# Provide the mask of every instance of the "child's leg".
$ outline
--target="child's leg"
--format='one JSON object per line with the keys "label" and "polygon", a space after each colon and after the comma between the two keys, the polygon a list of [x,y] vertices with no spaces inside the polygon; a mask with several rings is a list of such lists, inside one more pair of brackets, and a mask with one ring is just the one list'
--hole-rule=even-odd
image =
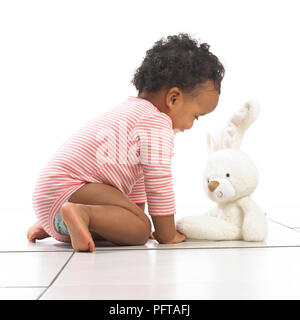
{"label": "child's leg", "polygon": [[96,183],[89,183],[76,191],[70,198],[69,202],[64,204],[61,209],[61,214],[64,221],[68,228],[74,249],[78,251],[94,251],[94,243],[90,232],[95,232],[103,238],[119,245],[140,245],[145,243],[149,237],[151,229],[151,222],[141,208],[140,208],[117,189],[108,185]]}
{"label": "child's leg", "polygon": [[119,245],[141,245],[145,243],[149,237],[151,227],[141,219],[130,211],[121,207],[108,205],[84,205],[67,202],[61,208],[61,215],[68,229],[70,235],[73,248],[77,251],[95,251],[95,246],[90,231],[94,231],[105,239]]}

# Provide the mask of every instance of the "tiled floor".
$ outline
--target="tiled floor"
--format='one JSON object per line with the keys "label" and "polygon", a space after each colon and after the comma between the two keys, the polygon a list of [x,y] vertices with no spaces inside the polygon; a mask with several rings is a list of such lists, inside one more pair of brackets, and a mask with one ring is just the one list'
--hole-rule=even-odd
{"label": "tiled floor", "polygon": [[[185,299],[300,299],[300,208],[268,208],[267,214],[269,227],[269,238],[263,243],[257,243],[238,241],[189,241],[174,245],[161,245],[150,239],[145,246],[116,247],[108,243],[98,242],[96,253],[75,253],[70,245],[58,242],[50,238],[39,241],[35,244],[27,243],[26,230],[34,220],[34,215],[22,210],[1,210],[2,222],[0,228],[1,235],[0,248],[0,299],[39,299],[43,300],[56,299]],[[187,215],[199,212],[198,207],[181,207],[178,211]]]}

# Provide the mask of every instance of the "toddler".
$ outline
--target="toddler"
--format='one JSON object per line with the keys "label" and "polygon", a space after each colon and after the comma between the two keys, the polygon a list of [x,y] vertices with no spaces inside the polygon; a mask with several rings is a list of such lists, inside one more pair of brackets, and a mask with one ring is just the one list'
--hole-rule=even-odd
{"label": "toddler", "polygon": [[184,235],[176,231],[174,217],[176,212],[172,179],[171,162],[175,134],[192,128],[195,119],[213,111],[217,105],[225,69],[216,56],[209,51],[209,44],[199,42],[183,32],[158,41],[148,50],[140,67],[136,70],[132,82],[138,91],[138,97],[131,96],[118,105],[92,119],[64,142],[41,172],[35,185],[32,201],[38,220],[26,233],[30,242],[50,236],[61,242],[70,242],[75,251],[95,251],[95,240],[100,239],[110,241],[117,245],[144,245],[151,234],[151,222],[144,211],[146,202],[155,230],[152,237],[160,243],[173,244],[187,240]]}

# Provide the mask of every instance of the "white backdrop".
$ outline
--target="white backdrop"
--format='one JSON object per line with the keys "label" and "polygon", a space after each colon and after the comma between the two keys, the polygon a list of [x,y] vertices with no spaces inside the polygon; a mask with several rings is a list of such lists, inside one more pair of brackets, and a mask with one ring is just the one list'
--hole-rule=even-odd
{"label": "white backdrop", "polygon": [[146,52],[161,37],[186,32],[210,44],[212,52],[218,56],[226,69],[219,105],[213,113],[200,119],[190,131],[176,135],[173,163],[174,173],[174,185],[177,205],[191,205],[212,206],[202,190],[202,172],[206,159],[206,134],[208,129],[224,123],[235,109],[251,98],[257,99],[262,107],[259,119],[248,131],[243,142],[243,148],[255,161],[260,171],[260,183],[253,196],[263,208],[274,206],[298,206],[299,172],[300,155],[298,151],[300,127],[299,122],[300,109],[298,92],[300,64],[298,1],[237,1],[166,0],[162,1],[73,1],[15,1],[0,1],[0,95],[1,179],[0,190],[2,210],[13,207],[27,212],[33,217],[31,198],[37,176],[50,157],[70,134],[89,119],[121,102],[130,95],[137,95],[136,90],[130,83],[135,70],[141,63]]}

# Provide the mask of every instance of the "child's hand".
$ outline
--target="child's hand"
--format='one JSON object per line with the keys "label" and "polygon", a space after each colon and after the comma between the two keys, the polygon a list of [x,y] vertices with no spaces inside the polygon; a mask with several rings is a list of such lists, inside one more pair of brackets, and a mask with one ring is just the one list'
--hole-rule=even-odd
{"label": "child's hand", "polygon": [[173,244],[182,242],[186,240],[186,236],[177,231],[176,232],[172,240],[165,242],[161,241],[156,235],[155,232],[151,232],[150,237],[151,239],[156,240],[160,243],[165,244]]}

